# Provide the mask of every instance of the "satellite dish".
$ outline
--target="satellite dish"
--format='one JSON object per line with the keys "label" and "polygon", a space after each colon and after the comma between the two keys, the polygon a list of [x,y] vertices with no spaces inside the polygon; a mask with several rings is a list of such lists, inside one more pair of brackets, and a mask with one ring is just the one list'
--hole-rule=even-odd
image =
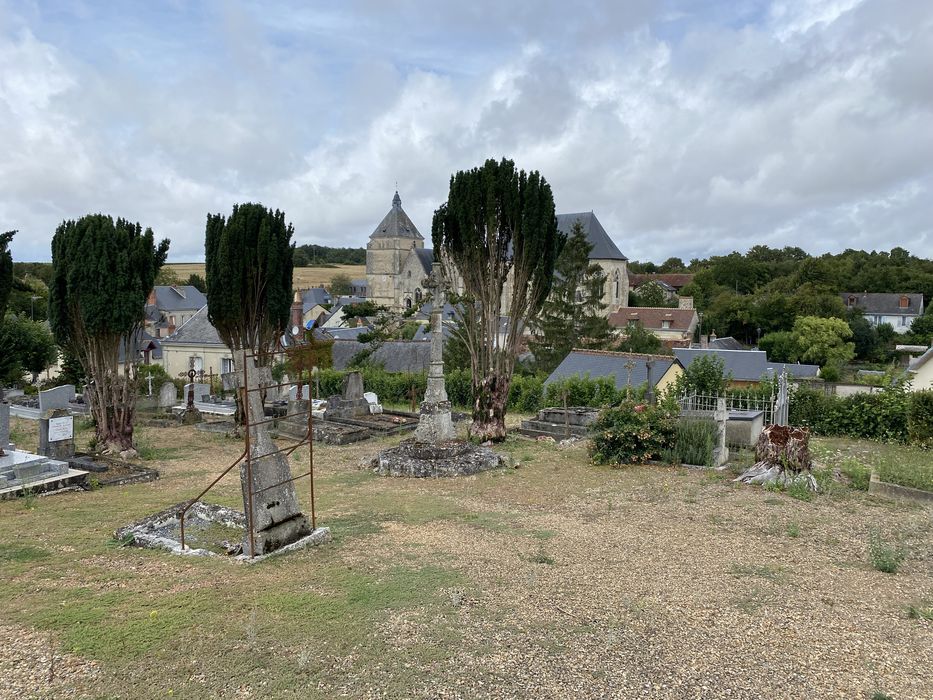
{"label": "satellite dish", "polygon": [[292,327],[292,331],[291,331],[293,336],[298,336],[300,330],[299,326],[296,325]]}

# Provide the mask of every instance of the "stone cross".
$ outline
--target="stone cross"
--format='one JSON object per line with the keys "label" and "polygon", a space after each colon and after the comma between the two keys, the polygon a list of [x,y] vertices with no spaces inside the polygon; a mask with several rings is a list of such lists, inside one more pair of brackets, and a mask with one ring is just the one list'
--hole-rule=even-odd
{"label": "stone cross", "polygon": [[425,443],[438,443],[451,441],[456,438],[456,432],[452,420],[449,401],[445,386],[443,356],[443,337],[442,314],[446,299],[446,292],[443,268],[441,262],[435,262],[429,277],[423,281],[423,286],[432,292],[431,331],[431,341],[430,362],[424,399],[421,404],[419,425],[414,434],[414,441]]}
{"label": "stone cross", "polygon": [[[244,460],[240,467],[241,488],[248,525],[253,524],[255,551],[251,551],[248,527],[244,550],[247,554],[265,554],[291,543],[310,533],[311,525],[300,509],[288,459],[285,454],[277,449],[269,433],[269,423],[265,422],[265,414],[261,388],[274,385],[270,367],[256,367],[254,359],[243,353],[239,359],[237,371],[221,375],[225,390],[240,390],[241,401],[245,398],[244,415],[248,416],[248,430],[250,441],[250,468]],[[244,383],[244,368],[247,369]]]}

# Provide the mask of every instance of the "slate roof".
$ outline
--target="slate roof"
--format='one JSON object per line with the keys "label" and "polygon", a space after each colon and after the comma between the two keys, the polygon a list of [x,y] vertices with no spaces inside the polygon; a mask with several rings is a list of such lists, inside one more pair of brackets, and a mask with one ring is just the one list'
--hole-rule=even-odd
{"label": "slate roof", "polygon": [[724,365],[724,373],[731,374],[732,380],[757,382],[764,376],[772,376],[780,373],[786,369],[789,376],[800,378],[811,377],[817,377],[820,368],[815,365],[771,362],[767,359],[766,351],[760,350],[732,350],[689,348],[674,348],[673,352],[685,368],[689,368],[690,364],[699,357],[710,355],[720,358]]}
{"label": "slate roof", "polygon": [[303,308],[303,313],[306,313],[318,305],[330,304],[332,300],[330,293],[324,287],[312,287],[301,292],[301,296]]}
{"label": "slate roof", "polygon": [[559,214],[556,216],[558,230],[569,236],[574,223],[579,220],[582,225],[588,241],[593,247],[589,255],[590,260],[619,260],[624,261],[628,260],[621,252],[605,230],[593,212]]}
{"label": "slate roof", "polygon": [[432,267],[434,258],[432,249],[418,248],[412,249],[426,274],[430,274]]}
{"label": "slate roof", "polygon": [[373,331],[367,326],[356,326],[358,327],[342,328],[333,328],[323,329],[330,337],[336,340],[354,340],[360,335]]}
{"label": "slate roof", "polygon": [[[421,373],[427,371],[430,360],[430,342],[402,341],[386,341],[369,358],[370,364],[381,365],[389,372],[398,372]],[[369,346],[354,340],[335,340],[332,348],[333,368],[339,370],[345,369],[354,356]]]}
{"label": "slate roof", "polygon": [[571,351],[545,381],[545,385],[573,376],[588,376],[593,379],[613,376],[617,390],[628,386],[629,372],[625,365],[629,362],[634,362],[631,375],[631,386],[637,387],[648,382],[648,373],[646,362],[651,358],[655,362],[650,376],[655,386],[674,363],[680,364],[676,357],[592,350],[575,350]]}
{"label": "slate roof", "polygon": [[[140,329],[135,335],[134,346],[137,359],[143,361],[143,352],[150,350],[150,360],[162,360],[162,351],[159,339],[152,336],[144,330]],[[118,363],[122,365],[126,361],[125,354],[126,347],[124,343],[120,342],[118,348]]]}
{"label": "slate roof", "polygon": [[392,203],[392,207],[371,235],[369,239],[380,238],[408,238],[418,240],[424,239],[414,224],[402,208],[400,197],[396,190]]}
{"label": "slate roof", "polygon": [[693,281],[694,275],[690,273],[655,273],[651,274],[637,273],[633,273],[629,275],[629,283],[632,288],[636,288],[642,284],[649,281],[656,281],[661,282],[669,286],[678,291],[689,284]]}
{"label": "slate roof", "polygon": [[[419,327],[412,339],[414,341],[430,341],[431,337],[431,328],[430,323],[425,323],[423,324],[419,324]],[[446,340],[451,337],[453,331],[449,323],[441,323],[442,337]]]}
{"label": "slate roof", "polygon": [[745,346],[731,336],[730,336],[720,338],[710,339],[708,343],[709,348],[713,349],[730,350],[746,350]]}
{"label": "slate roof", "polygon": [[[639,321],[644,329],[655,330],[690,331],[694,322],[699,320],[695,309],[679,309],[659,307],[626,307],[609,315],[608,320],[610,325],[620,328],[625,328],[630,321]],[[670,328],[662,328],[662,321],[671,321]]]}
{"label": "slate roof", "polygon": [[155,307],[161,311],[168,312],[180,310],[199,309],[207,303],[206,296],[195,287],[187,285],[158,285],[153,288],[156,300]]}
{"label": "slate roof", "polygon": [[[923,294],[874,293],[841,292],[840,296],[844,304],[848,307],[858,308],[867,314],[886,315],[922,315],[924,306]],[[901,297],[907,297],[908,305],[905,309],[900,306]]]}
{"label": "slate roof", "polygon": [[215,327],[208,321],[208,308],[205,304],[187,321],[176,329],[175,333],[160,340],[163,345],[168,344],[224,345]]}

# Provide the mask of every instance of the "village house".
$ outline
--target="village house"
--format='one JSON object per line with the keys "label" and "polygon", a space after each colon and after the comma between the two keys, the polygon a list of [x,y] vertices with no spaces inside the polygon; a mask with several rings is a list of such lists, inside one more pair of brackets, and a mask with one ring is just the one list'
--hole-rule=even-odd
{"label": "village house", "polygon": [[786,371],[790,379],[811,379],[819,376],[819,367],[815,365],[791,363],[770,362],[764,350],[728,350],[690,347],[692,348],[674,348],[674,353],[686,370],[695,361],[701,357],[708,356],[715,357],[722,361],[724,374],[729,377],[729,388],[745,388]]}
{"label": "village house", "polygon": [[176,328],[184,324],[198,312],[207,302],[206,296],[195,287],[188,285],[158,285],[153,287],[146,301],[145,314],[145,331],[154,338],[159,338],[170,335],[174,332]]}
{"label": "village house", "polygon": [[222,341],[216,329],[208,319],[207,305],[206,304],[169,336],[161,339],[162,365],[170,377],[177,377],[190,369],[216,374],[230,372],[234,370],[232,352]]}
{"label": "village house", "polygon": [[[545,381],[545,386],[572,377],[596,379],[601,378],[613,378],[616,389],[638,388],[650,381],[657,393],[662,393],[674,385],[684,368],[678,359],[672,356],[654,355],[596,350],[574,349],[564,359]],[[654,361],[649,371],[648,361]]]}
{"label": "village house", "polygon": [[608,321],[621,335],[625,335],[627,329],[639,326],[650,332],[658,338],[668,347],[689,347],[699,320],[696,310],[658,307],[629,307],[615,312],[609,315]]}
{"label": "village house", "polygon": [[908,375],[911,381],[911,390],[917,391],[933,389],[933,345],[923,353],[924,354],[912,361],[908,368]]}
{"label": "village house", "polygon": [[668,295],[672,299],[679,295],[684,287],[692,283],[695,274],[689,273],[631,273],[629,277],[630,290],[637,291],[639,287],[648,282],[658,282]]}
{"label": "village house", "polygon": [[924,300],[922,294],[872,293],[843,292],[840,295],[847,309],[856,309],[862,312],[866,320],[873,326],[884,324],[890,324],[896,333],[903,334],[908,332],[915,318],[924,315]]}

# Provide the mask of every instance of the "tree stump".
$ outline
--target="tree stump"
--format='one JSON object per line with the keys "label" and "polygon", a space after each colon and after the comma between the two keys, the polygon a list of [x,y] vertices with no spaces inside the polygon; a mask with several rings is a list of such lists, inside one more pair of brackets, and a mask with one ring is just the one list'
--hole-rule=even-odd
{"label": "tree stump", "polygon": [[769,425],[763,430],[756,444],[756,463],[734,481],[751,484],[765,484],[776,483],[786,487],[791,484],[804,483],[810,490],[817,491],[817,484],[812,472],[812,459],[809,448],[810,433],[807,429],[778,425]]}

